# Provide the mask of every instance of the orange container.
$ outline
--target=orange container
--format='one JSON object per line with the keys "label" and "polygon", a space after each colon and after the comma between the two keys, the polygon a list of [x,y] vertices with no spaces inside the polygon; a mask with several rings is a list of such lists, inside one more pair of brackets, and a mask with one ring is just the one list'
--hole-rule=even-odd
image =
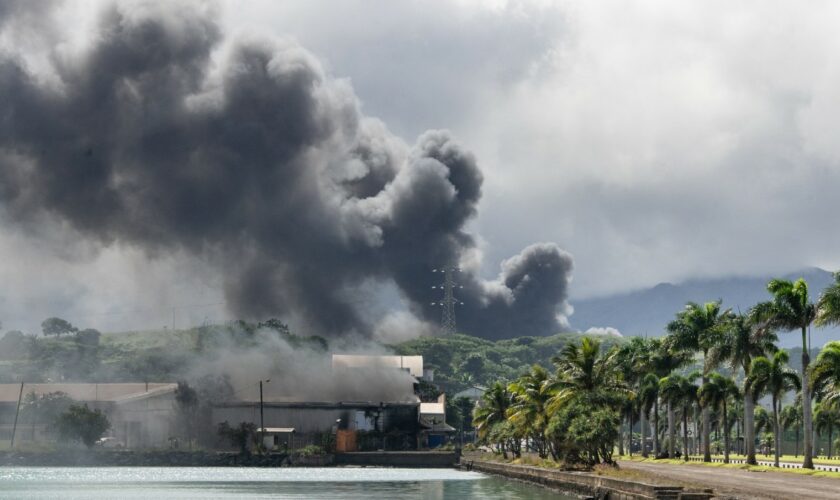
{"label": "orange container", "polygon": [[336,436],[336,453],[352,452],[357,450],[357,445],[356,432],[353,430],[338,430]]}

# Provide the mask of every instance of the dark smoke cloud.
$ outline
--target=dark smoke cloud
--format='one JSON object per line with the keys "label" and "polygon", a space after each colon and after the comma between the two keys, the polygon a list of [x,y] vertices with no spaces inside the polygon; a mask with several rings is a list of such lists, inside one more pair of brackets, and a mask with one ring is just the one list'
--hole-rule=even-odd
{"label": "dark smoke cloud", "polygon": [[[46,215],[68,224],[85,238],[107,244],[116,242],[138,246],[152,255],[181,250],[213,263],[225,276],[225,294],[233,313],[247,318],[300,314],[317,333],[370,332],[370,320],[354,296],[363,281],[394,281],[418,317],[437,321],[441,311],[432,305],[433,268],[457,264],[476,252],[476,240],[464,228],[476,214],[483,180],[475,158],[444,131],[427,131],[410,147],[394,136],[378,121],[361,115],[359,103],[347,82],[329,77],[312,55],[292,41],[248,39],[225,43],[214,5],[170,2],[158,4],[117,4],[104,9],[91,45],[80,55],[53,57],[57,84],[38,79],[20,54],[0,53],[0,199],[7,214],[20,224],[33,224]],[[572,257],[552,244],[539,244],[504,262],[498,280],[484,281],[471,270],[460,275],[462,307],[458,309],[460,331],[487,337],[553,333],[565,328],[567,289],[572,266]]]}

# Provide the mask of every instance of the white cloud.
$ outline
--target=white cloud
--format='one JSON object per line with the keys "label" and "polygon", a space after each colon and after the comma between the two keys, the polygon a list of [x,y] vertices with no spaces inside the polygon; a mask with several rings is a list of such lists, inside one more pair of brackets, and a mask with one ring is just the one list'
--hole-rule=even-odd
{"label": "white cloud", "polygon": [[621,337],[623,336],[617,329],[610,327],[593,327],[583,332],[588,335],[606,336]]}

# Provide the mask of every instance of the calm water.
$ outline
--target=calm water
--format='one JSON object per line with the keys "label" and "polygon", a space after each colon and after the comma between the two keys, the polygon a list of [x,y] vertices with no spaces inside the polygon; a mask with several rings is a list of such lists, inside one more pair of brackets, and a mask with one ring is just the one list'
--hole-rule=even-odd
{"label": "calm water", "polygon": [[524,499],[573,498],[561,496],[545,489],[478,473],[444,469],[332,468],[288,468],[276,469],[252,468],[162,467],[0,467],[0,498],[46,499],[151,498],[158,500],[177,498],[226,499],[233,498],[350,499],[360,498],[373,499]]}

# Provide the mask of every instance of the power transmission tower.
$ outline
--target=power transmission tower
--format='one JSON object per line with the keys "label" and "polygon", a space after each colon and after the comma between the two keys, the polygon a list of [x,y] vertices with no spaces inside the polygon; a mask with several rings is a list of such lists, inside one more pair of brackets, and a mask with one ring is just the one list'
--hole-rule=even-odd
{"label": "power transmission tower", "polygon": [[[456,284],[452,274],[461,270],[457,268],[443,268],[441,269],[432,269],[436,273],[443,273],[444,277],[444,282],[439,286],[443,291],[443,299],[439,302],[432,302],[432,305],[439,305],[442,309],[441,332],[444,335],[451,335],[457,332],[456,324],[455,305],[464,305],[454,295],[453,288],[464,288]],[[431,288],[438,289],[437,284]]]}

